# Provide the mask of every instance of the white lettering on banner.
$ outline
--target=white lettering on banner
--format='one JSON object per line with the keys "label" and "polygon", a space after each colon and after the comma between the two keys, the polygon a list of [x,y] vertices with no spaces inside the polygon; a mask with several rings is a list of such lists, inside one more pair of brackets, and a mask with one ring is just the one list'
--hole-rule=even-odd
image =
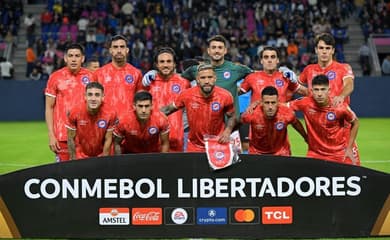
{"label": "white lettering on banner", "polygon": [[[362,177],[354,176],[347,177],[343,176],[327,177],[324,176],[312,177],[303,176],[296,179],[287,177],[243,178],[194,178],[188,179],[182,178],[178,178],[176,183],[170,183],[164,182],[162,178],[153,179],[147,178],[143,178],[136,180],[125,178],[96,179],[93,181],[86,179],[64,179],[58,180],[53,178],[41,179],[36,178],[28,179],[24,185],[24,192],[26,196],[31,199],[38,199],[43,198],[48,199],[61,198],[65,199],[72,198],[76,199],[80,198],[84,199],[88,198],[105,199],[127,199],[136,198],[147,199],[151,198],[168,199],[173,195],[180,199],[199,198],[205,199],[212,198],[252,198],[273,197],[282,198],[289,197],[295,194],[300,197],[323,197],[346,196],[356,196],[360,195],[362,189],[360,183]],[[176,193],[169,192],[165,192],[164,189],[169,189],[173,191],[172,184],[177,184]]]}

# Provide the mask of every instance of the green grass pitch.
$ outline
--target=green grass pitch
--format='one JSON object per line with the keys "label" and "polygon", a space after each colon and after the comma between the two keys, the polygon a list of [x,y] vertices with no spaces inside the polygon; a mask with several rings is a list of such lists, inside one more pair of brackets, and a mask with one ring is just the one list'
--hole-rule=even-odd
{"label": "green grass pitch", "polygon": [[[49,150],[48,145],[47,129],[44,122],[0,122],[0,174],[2,174],[25,168],[46,164],[54,162],[54,154]],[[373,169],[385,172],[390,173],[390,118],[361,118],[357,142],[359,147],[362,166]],[[292,148],[293,156],[305,156],[307,145],[299,135],[290,127],[289,132],[290,141]]]}
{"label": "green grass pitch", "polygon": [[[54,162],[54,154],[48,149],[48,142],[47,129],[44,122],[0,122],[0,175],[21,169],[37,166]],[[360,152],[362,166],[383,172],[390,173],[390,118],[362,118],[360,121],[360,127],[357,140]],[[289,132],[290,141],[292,148],[293,156],[305,156],[306,150],[306,144],[298,134],[290,127]],[[366,239],[373,239],[377,240],[390,239],[385,237],[378,238],[353,238],[353,240]]]}

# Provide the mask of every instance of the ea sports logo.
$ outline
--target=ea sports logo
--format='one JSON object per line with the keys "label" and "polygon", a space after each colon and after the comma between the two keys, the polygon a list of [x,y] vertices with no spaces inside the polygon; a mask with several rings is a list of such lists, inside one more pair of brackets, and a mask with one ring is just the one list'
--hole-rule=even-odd
{"label": "ea sports logo", "polygon": [[225,79],[229,79],[231,77],[231,73],[229,72],[224,72],[223,75]]}
{"label": "ea sports logo", "polygon": [[219,111],[221,107],[219,103],[217,102],[215,102],[211,104],[211,110],[215,112]]}
{"label": "ea sports logo", "polygon": [[108,123],[104,120],[100,120],[97,122],[97,126],[100,128],[106,128],[107,124]]}
{"label": "ea sports logo", "polygon": [[336,118],[336,116],[334,112],[328,112],[326,116],[327,120],[332,121],[334,121]]}
{"label": "ea sports logo", "polygon": [[131,84],[131,82],[132,84],[134,80],[132,75],[127,75],[126,74],[125,79],[126,82]]}
{"label": "ea sports logo", "polygon": [[172,211],[171,216],[172,221],[176,224],[182,224],[186,223],[188,218],[188,214],[186,210],[182,208],[177,208]]}
{"label": "ea sports logo", "polygon": [[240,223],[245,222],[250,223],[248,222],[253,222],[255,218],[255,211],[254,213],[253,209],[237,209],[234,213],[234,220]]}
{"label": "ea sports logo", "polygon": [[284,123],[282,122],[277,122],[275,125],[276,130],[280,131],[281,130],[284,128]]}
{"label": "ea sports logo", "polygon": [[214,157],[218,160],[223,160],[225,155],[224,154],[222,151],[218,151],[214,153]]}
{"label": "ea sports logo", "polygon": [[152,135],[156,134],[157,132],[158,131],[156,127],[150,127],[148,130],[149,134]]}
{"label": "ea sports logo", "polygon": [[82,83],[85,85],[87,85],[90,81],[88,77],[87,76],[83,76],[81,79]]}
{"label": "ea sports logo", "polygon": [[332,80],[336,78],[336,73],[333,71],[328,71],[330,72],[326,72],[328,73],[326,74],[329,80]]}
{"label": "ea sports logo", "polygon": [[174,84],[173,86],[172,84],[171,90],[175,93],[180,93],[181,89],[180,85],[176,84]]}
{"label": "ea sports logo", "polygon": [[284,83],[281,79],[276,79],[275,81],[275,85],[278,87],[283,87]]}

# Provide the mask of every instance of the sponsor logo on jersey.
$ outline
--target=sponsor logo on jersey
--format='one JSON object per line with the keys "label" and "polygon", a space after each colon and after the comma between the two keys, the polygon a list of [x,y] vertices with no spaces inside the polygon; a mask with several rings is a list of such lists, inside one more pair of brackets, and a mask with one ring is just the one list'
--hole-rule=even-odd
{"label": "sponsor logo on jersey", "polygon": [[278,130],[279,131],[284,129],[285,124],[282,122],[278,122],[274,124],[276,125],[275,126],[276,130]]}
{"label": "sponsor logo on jersey", "polygon": [[217,207],[213,208],[197,208],[197,210],[196,221],[198,225],[204,225],[227,224],[227,208]]}
{"label": "sponsor logo on jersey", "polygon": [[180,93],[181,92],[181,88],[180,85],[176,84],[174,84],[173,86],[172,84],[171,90],[175,93]]}
{"label": "sponsor logo on jersey", "polygon": [[126,82],[131,84],[131,82],[132,84],[134,80],[132,75],[127,75],[126,74],[125,79]]}
{"label": "sponsor logo on jersey", "polygon": [[83,76],[81,79],[82,83],[85,85],[87,85],[90,81],[89,77],[87,76]]}
{"label": "sponsor logo on jersey", "polygon": [[132,225],[161,225],[162,223],[162,208],[133,208],[132,211]]}
{"label": "sponsor logo on jersey", "polygon": [[211,110],[215,112],[219,111],[221,107],[220,103],[216,102],[213,102],[211,105]]}
{"label": "sponsor logo on jersey", "polygon": [[334,121],[336,118],[336,114],[333,112],[328,112],[326,115],[327,120],[330,121]]}
{"label": "sponsor logo on jersey", "polygon": [[158,131],[157,127],[149,127],[148,131],[150,135],[155,135]]}
{"label": "sponsor logo on jersey", "polygon": [[284,81],[280,79],[276,79],[275,81],[275,85],[278,87],[283,87],[284,83]]}
{"label": "sponsor logo on jersey", "polygon": [[336,77],[336,72],[334,71],[328,71],[330,72],[326,72],[328,73],[326,74],[329,80],[334,80]]}
{"label": "sponsor logo on jersey", "polygon": [[290,206],[270,206],[268,207],[262,207],[262,224],[292,224],[293,222],[293,208]]}
{"label": "sponsor logo on jersey", "polygon": [[193,225],[194,223],[194,209],[190,207],[181,207],[179,208],[172,207],[168,208],[164,208],[164,216],[165,220],[164,221],[166,225]]}
{"label": "sponsor logo on jersey", "polygon": [[130,208],[99,208],[99,224],[102,225],[130,225],[129,209]]}
{"label": "sponsor logo on jersey", "polygon": [[106,128],[107,126],[107,122],[104,120],[98,120],[97,122],[97,126],[100,128]]}
{"label": "sponsor logo on jersey", "polygon": [[229,79],[231,77],[231,73],[227,71],[223,73],[223,77],[226,79]]}
{"label": "sponsor logo on jersey", "polygon": [[260,220],[260,216],[259,215],[260,209],[257,207],[231,207],[230,210],[230,223],[233,224],[258,224]]}

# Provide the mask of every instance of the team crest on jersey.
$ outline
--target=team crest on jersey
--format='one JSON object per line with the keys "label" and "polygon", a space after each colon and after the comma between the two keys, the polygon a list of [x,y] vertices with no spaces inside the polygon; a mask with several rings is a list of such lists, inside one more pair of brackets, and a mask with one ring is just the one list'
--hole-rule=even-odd
{"label": "team crest on jersey", "polygon": [[214,156],[217,160],[221,160],[224,159],[225,155],[224,152],[220,151],[216,151],[214,154]]}
{"label": "team crest on jersey", "polygon": [[277,122],[275,125],[276,130],[280,131],[284,129],[285,124],[282,122]]}
{"label": "team crest on jersey", "polygon": [[334,121],[336,118],[336,114],[333,112],[328,112],[326,115],[327,120],[332,121]]}
{"label": "team crest on jersey", "polygon": [[284,83],[284,81],[280,79],[276,79],[275,81],[275,85],[278,87],[283,87]]}
{"label": "team crest on jersey", "polygon": [[175,93],[180,93],[181,89],[180,85],[176,84],[174,84],[173,86],[172,84],[171,90]]}
{"label": "team crest on jersey", "polygon": [[127,75],[125,76],[125,80],[127,83],[131,83],[130,84],[134,82],[133,76],[131,75]]}
{"label": "team crest on jersey", "polygon": [[326,74],[329,80],[332,80],[336,78],[336,72],[334,71],[328,71],[330,72],[326,72],[328,73]]}
{"label": "team crest on jersey", "polygon": [[223,73],[223,75],[225,79],[229,79],[231,77],[231,73],[227,71]]}
{"label": "team crest on jersey", "polygon": [[89,77],[87,76],[83,76],[81,79],[82,83],[85,85],[87,85],[90,81]]}
{"label": "team crest on jersey", "polygon": [[221,104],[217,102],[213,102],[211,105],[211,110],[215,112],[219,111],[221,107],[220,105]]}
{"label": "team crest on jersey", "polygon": [[107,124],[108,123],[104,120],[98,120],[97,122],[97,126],[100,128],[106,128]]}
{"label": "team crest on jersey", "polygon": [[159,130],[155,127],[150,127],[148,130],[149,134],[151,135],[155,135],[158,131]]}

